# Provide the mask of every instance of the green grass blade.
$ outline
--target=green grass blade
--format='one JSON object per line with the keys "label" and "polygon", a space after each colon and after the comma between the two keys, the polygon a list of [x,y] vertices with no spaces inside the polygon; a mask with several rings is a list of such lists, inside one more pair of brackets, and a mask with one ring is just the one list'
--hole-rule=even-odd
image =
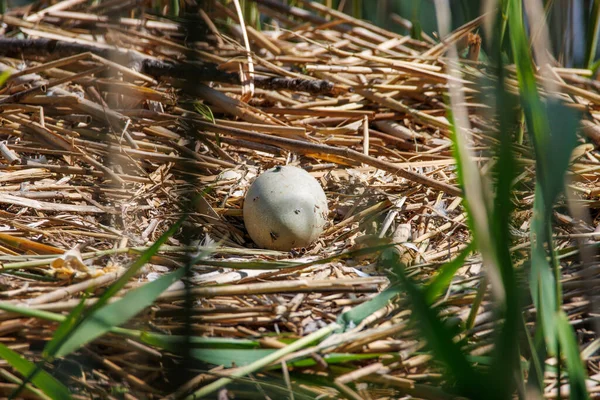
{"label": "green grass blade", "polygon": [[361,19],[362,17],[363,4],[362,0],[352,0],[352,15],[354,18]]}
{"label": "green grass blade", "polygon": [[440,267],[439,272],[432,278],[426,287],[424,295],[427,303],[432,304],[438,296],[444,292],[451,282],[458,269],[463,266],[465,261],[468,256],[474,249],[473,243],[470,243],[457,257]]}
{"label": "green grass blade", "polygon": [[600,60],[596,60],[598,61],[593,62],[589,69],[591,70],[592,74],[592,76],[596,76],[600,67]]}
{"label": "green grass blade", "polygon": [[[328,353],[323,356],[323,360],[329,365],[333,365],[372,359],[380,358],[383,354],[375,353],[358,354],[348,353]],[[317,363],[313,357],[308,357],[299,360],[295,360],[289,363],[291,366],[299,368],[311,367],[317,365]]]}
{"label": "green grass blade", "polygon": [[211,108],[203,103],[197,101],[192,104],[195,110],[195,111],[207,120],[213,123],[215,123],[215,119],[213,114]]}
{"label": "green grass blade", "polygon": [[557,318],[557,327],[558,335],[562,350],[564,351],[568,373],[570,392],[570,399],[575,400],[583,400],[589,398],[588,392],[586,386],[587,373],[580,355],[579,348],[575,335],[566,315],[563,311],[559,311]]}
{"label": "green grass blade", "polygon": [[[512,194],[513,181],[517,174],[516,163],[513,152],[512,133],[517,130],[517,122],[516,105],[505,89],[505,71],[500,56],[496,61],[496,70],[498,74],[495,91],[496,105],[496,118],[499,123],[499,142],[494,149],[497,159],[492,172],[496,177],[495,193],[490,221],[490,228],[499,275],[505,296],[503,303],[498,304],[498,317],[504,319],[504,323],[500,326],[496,333],[494,352],[494,360],[490,373],[491,380],[497,393],[503,393],[508,397],[515,389],[515,378],[514,371],[519,371],[519,344],[520,310],[519,299],[520,295],[510,250],[511,244],[511,235],[509,229],[509,223],[513,209]],[[497,52],[502,48],[498,45]]]}
{"label": "green grass blade", "polygon": [[42,319],[54,322],[58,322],[61,323],[65,321],[67,317],[61,314],[55,313],[50,312],[17,305],[10,303],[4,302],[0,302],[0,310],[30,317]]}
{"label": "green grass blade", "polygon": [[544,339],[550,354],[555,355],[557,350],[556,345],[556,332],[555,328],[556,324],[555,318],[558,305],[558,300],[555,292],[556,282],[549,263],[547,259],[544,243],[541,239],[545,236],[544,229],[544,219],[545,213],[544,209],[541,189],[536,188],[536,192],[534,202],[534,213],[531,225],[532,239],[531,264],[530,277],[529,282],[531,295],[538,314],[538,319],[541,323],[544,334]]}
{"label": "green grass blade", "polygon": [[254,340],[213,337],[208,337],[169,335],[159,334],[147,332],[143,332],[139,339],[146,344],[166,350],[176,352],[180,349],[183,344],[196,348],[229,349],[254,349],[260,347],[260,343]]}
{"label": "green grass blade", "polygon": [[[72,336],[79,336],[77,333],[82,322],[101,308],[135,275],[140,268],[148,262],[153,255],[157,253],[161,246],[179,229],[185,218],[184,216],[174,224],[147,250],[141,254],[139,258],[135,261],[119,279],[108,288],[98,300],[88,310],[83,311],[84,301],[70,313],[70,315],[61,322],[53,338],[47,345],[43,353],[45,359],[50,359],[58,355],[63,356],[69,353],[61,350],[65,343],[69,341]],[[41,363],[38,364],[15,391],[12,396],[17,396],[21,391],[41,370]]]}
{"label": "green grass blade", "polygon": [[[14,72],[9,69],[8,69],[0,73],[0,87],[2,87],[13,73]],[[1,5],[2,1],[0,1],[0,3]]]}
{"label": "green grass blade", "polygon": [[549,210],[555,202],[558,196],[564,190],[564,177],[569,165],[572,152],[577,145],[577,132],[581,115],[578,111],[565,105],[554,99],[548,99],[546,107],[546,113],[549,124],[547,147],[540,149],[553,157],[544,171],[547,172],[541,176],[548,178],[543,182],[545,193],[546,206]]}
{"label": "green grass blade", "polygon": [[181,218],[164,233],[159,238],[151,247],[140,255],[140,257],[129,266],[124,274],[104,292],[97,302],[92,305],[86,314],[89,315],[102,307],[119,291],[123,288],[132,277],[136,275],[140,268],[142,267],[150,261],[151,257],[155,255],[163,244],[173,235],[178,231],[185,218],[185,216]]}
{"label": "green grass blade", "polygon": [[537,89],[537,85],[528,40],[523,21],[524,21],[521,0],[505,0],[511,3],[508,9],[509,32],[511,47],[513,52],[519,85],[521,102],[525,116],[527,128],[529,133],[532,137],[536,153],[536,158],[539,169],[538,174],[543,174],[546,170],[549,155],[542,152],[543,149],[547,148],[549,125],[543,105]]}
{"label": "green grass blade", "polygon": [[[563,178],[567,168],[572,150],[576,143],[576,131],[579,119],[577,113],[561,104],[555,99],[549,98],[544,106],[538,92],[529,45],[522,18],[522,5],[520,0],[511,0],[509,15],[509,30],[519,84],[521,104],[524,112],[528,131],[534,145],[536,160],[536,186],[531,233],[532,251],[531,256],[530,287],[548,352],[560,359],[560,349],[573,353],[573,348],[567,349],[561,343],[567,341],[563,326],[557,331],[558,324],[565,325],[561,319],[562,291],[560,283],[561,277],[560,267],[551,237],[552,206],[563,189]],[[577,369],[571,372],[571,368],[578,368],[572,361],[573,356],[571,353],[571,362],[567,364],[569,375],[579,376]],[[586,393],[585,384],[577,388],[571,388],[581,395]],[[560,362],[557,366],[557,374],[560,375]],[[557,387],[560,392],[560,379]]]}
{"label": "green grass blade", "polygon": [[[464,94],[456,87],[449,85],[449,106],[448,119],[451,123],[454,156],[457,163],[458,178],[465,195],[464,203],[474,243],[481,254],[486,273],[486,283],[489,279],[495,303],[496,317],[504,322],[495,332],[495,343],[493,363],[489,377],[483,377],[488,387],[484,390],[493,398],[507,398],[511,396],[514,386],[514,371],[518,366],[518,324],[519,310],[516,281],[510,253],[510,237],[508,223],[512,209],[511,198],[512,183],[515,173],[512,151],[511,130],[514,124],[514,116],[504,86],[502,57],[497,56],[501,51],[502,21],[496,23],[492,39],[492,59],[496,60],[496,66],[500,74],[496,87],[496,93],[491,94],[497,99],[496,119],[500,121],[500,145],[496,148],[497,158],[493,172],[497,179],[495,191],[490,177],[481,174],[469,146],[469,116],[464,104]],[[469,387],[465,379],[467,375],[466,371],[462,377],[456,377],[459,385],[464,393],[469,393],[472,397],[481,398],[484,392],[482,381],[477,388]],[[435,317],[427,314],[427,310],[423,309],[416,315],[420,320],[429,321],[429,327],[424,333],[434,336],[439,329],[433,323],[441,324]],[[440,28],[447,24],[449,10],[445,1],[436,2]],[[437,333],[438,353],[442,351],[442,343],[447,346],[449,333],[441,334]],[[459,348],[451,355],[446,353],[444,361],[448,366],[452,362],[451,358],[464,357]],[[418,290],[407,285],[407,289],[411,295],[414,311],[416,311],[415,300]],[[477,313],[479,302],[474,302],[469,320],[472,321]],[[482,298],[487,286],[482,282],[477,298]],[[460,72],[449,67],[449,74],[460,79]],[[457,58],[454,47],[450,47],[448,53],[450,58]],[[455,368],[464,368],[471,365],[465,360]]]}
{"label": "green grass blade", "polygon": [[49,358],[54,357],[61,345],[68,337],[79,321],[85,310],[85,301],[87,297],[87,293],[72,311],[68,314],[55,331],[51,340],[46,345],[42,354],[43,358]]}
{"label": "green grass blade", "polygon": [[[155,347],[169,351],[173,351],[178,348],[175,346],[185,343],[195,347],[224,348],[256,348],[260,346],[257,341],[241,339],[201,337],[195,336],[187,337],[179,335],[169,335],[159,334],[152,332],[144,332],[137,330],[114,327],[109,331],[132,339],[139,340],[144,343]],[[61,314],[20,306],[9,303],[0,302],[0,310],[18,314],[34,318],[37,318],[60,323],[65,321],[68,317]]]}
{"label": "green grass blade", "polygon": [[534,204],[534,213],[531,230],[532,234],[532,261],[530,285],[532,296],[538,312],[538,317],[544,328],[546,344],[551,354],[555,354],[557,350],[554,329],[549,329],[554,325],[555,313],[559,303],[556,288],[557,283],[552,279],[543,244],[548,240],[546,225],[549,217],[547,205],[552,203],[549,189],[546,183],[550,180],[547,175],[550,171],[549,149],[550,129],[546,111],[538,92],[529,45],[523,22],[522,4],[520,0],[509,0],[510,4],[508,15],[510,40],[515,60],[520,92],[520,98],[529,135],[532,137],[536,155],[536,190]]}
{"label": "green grass blade", "polygon": [[36,372],[38,366],[24,358],[22,356],[0,343],[0,358],[5,360],[17,371],[24,376],[30,376],[34,375],[30,380],[34,385],[40,389],[47,395],[54,399],[72,399],[71,395],[67,387],[66,387],[47,372],[42,369]]}
{"label": "green grass blade", "polygon": [[79,336],[78,332],[81,325],[86,320],[98,310],[102,308],[109,300],[113,296],[134,276],[141,267],[147,263],[150,259],[160,248],[180,227],[185,217],[183,217],[169,228],[149,249],[142,253],[138,259],[134,261],[124,274],[104,292],[100,298],[85,312],[79,307],[73,310],[70,314],[61,324],[57,330],[57,334],[47,346],[44,352],[46,357],[50,357],[63,356],[69,353],[62,349],[72,336]]}
{"label": "green grass blade", "polygon": [[227,368],[246,366],[255,362],[275,352],[275,349],[190,349],[190,355],[197,359],[217,366],[221,365]]}
{"label": "green grass blade", "polygon": [[108,332],[113,328],[124,324],[144,309],[152,304],[159,295],[175,282],[182,278],[185,274],[186,270],[181,268],[129,292],[119,300],[113,303],[107,305],[89,314],[79,325],[76,330],[66,339],[55,353],[55,357],[60,357],[71,353],[87,343]]}
{"label": "green grass blade", "polygon": [[203,387],[184,399],[191,400],[203,398],[232,382],[236,378],[244,376],[259,370],[278,360],[285,355],[290,354],[303,348],[326,337],[339,328],[339,324],[333,323],[325,327],[304,337],[285,347],[275,351],[256,361],[246,366],[240,368],[231,373],[230,377],[222,378]]}
{"label": "green grass blade", "polygon": [[[52,358],[52,356],[60,344],[69,334],[69,333],[76,325],[85,308],[85,300],[88,294],[86,294],[79,303],[68,316],[64,319],[55,332],[52,339],[45,347],[42,356],[46,359]],[[30,374],[26,376],[17,389],[11,394],[11,398],[17,397],[30,381],[34,381],[38,374],[42,372],[42,365],[44,361],[41,361],[31,370]]]}
{"label": "green grass blade", "polygon": [[407,277],[394,252],[387,252],[382,257],[382,263],[396,275],[409,297],[412,305],[413,316],[435,357],[445,365],[447,374],[455,379],[457,389],[461,395],[472,398],[479,398],[481,394],[486,392],[483,377],[473,367],[462,352],[458,344],[454,342],[452,333],[439,319],[436,313],[430,306],[426,299],[424,292]]}
{"label": "green grass blade", "polygon": [[[511,196],[512,184],[515,173],[511,134],[515,123],[514,106],[505,92],[502,57],[494,57],[497,63],[498,77],[494,96],[497,100],[496,118],[500,124],[500,144],[496,147],[497,160],[492,174],[497,177],[495,191],[485,177],[480,175],[468,148],[465,136],[468,120],[457,103],[461,103],[460,94],[456,92],[451,95],[452,113],[448,118],[452,123],[455,158],[457,162],[460,182],[464,188],[466,199],[465,204],[474,242],[482,255],[495,297],[497,317],[504,321],[496,332],[495,348],[491,371],[489,375],[489,391],[495,398],[505,398],[511,395],[515,384],[514,371],[519,367],[518,336],[519,309],[518,298],[518,290],[510,252],[510,236],[508,224],[512,210]],[[494,31],[495,42],[492,47],[494,55],[500,54],[502,43],[497,38],[503,36]],[[496,30],[504,29],[501,19],[496,25]],[[482,295],[486,287],[482,286],[478,295]],[[470,318],[476,315],[476,304]],[[492,200],[490,193],[495,193]],[[477,397],[482,396],[480,391]]]}
{"label": "green grass blade", "polygon": [[586,43],[587,45],[585,59],[585,65],[588,69],[592,68],[595,58],[597,47],[598,38],[600,31],[600,0],[594,0],[589,22],[588,23],[588,28],[586,36]]}
{"label": "green grass blade", "polygon": [[500,56],[503,46],[504,41],[506,34],[508,22],[508,15],[510,11],[510,7],[511,1],[504,1],[501,12],[500,16],[501,20],[500,35],[498,38],[499,39],[498,54]]}
{"label": "green grass blade", "polygon": [[170,10],[170,15],[174,17],[178,17],[180,13],[180,7],[179,0],[172,0],[170,1],[171,5]]}
{"label": "green grass blade", "polygon": [[337,323],[341,325],[345,329],[351,329],[355,327],[366,318],[387,305],[402,292],[398,285],[392,285],[368,301],[352,308],[339,316],[337,319]]}
{"label": "green grass blade", "polygon": [[[275,352],[275,349],[192,349],[190,353],[194,358],[217,366],[221,365],[227,368],[246,366],[257,361]],[[323,359],[328,365],[340,364],[344,363],[378,358],[382,355],[374,353],[370,354],[331,353],[324,356]],[[300,368],[311,367],[317,364],[315,360],[309,356],[304,356],[303,358],[286,362],[290,366]],[[269,370],[282,368],[280,364],[270,366]]]}
{"label": "green grass blade", "polygon": [[[56,313],[16,305],[4,302],[0,302],[0,310],[1,310],[26,316],[61,323],[63,323],[67,320],[68,316]],[[139,338],[141,335],[141,331],[114,327],[111,332],[135,339]]]}
{"label": "green grass blade", "polygon": [[412,25],[411,30],[411,38],[418,40],[423,40],[421,21],[421,6],[422,0],[411,0],[412,13],[412,17],[411,21]]}
{"label": "green grass blade", "polygon": [[549,99],[545,107],[538,92],[531,56],[523,22],[521,4],[520,0],[511,0],[509,15],[509,28],[512,46],[515,54],[516,67],[520,90],[521,103],[525,114],[528,131],[532,137],[536,155],[536,174],[542,191],[545,209],[549,210],[564,186],[562,178],[567,168],[572,150],[576,144],[576,132],[579,116],[575,110],[566,107],[555,99]]}
{"label": "green grass blade", "polygon": [[502,299],[504,295],[497,268],[497,257],[494,246],[494,240],[491,229],[491,201],[489,192],[491,188],[487,179],[482,177],[469,149],[467,141],[467,125],[466,114],[461,117],[454,115],[455,110],[464,114],[466,110],[461,110],[459,106],[452,108],[453,103],[457,103],[460,99],[455,99],[448,103],[452,105],[448,112],[448,118],[451,123],[453,146],[453,155],[456,161],[458,179],[465,195],[463,202],[467,213],[467,222],[473,236],[473,242],[482,255],[484,265],[492,283],[492,287],[496,292],[497,298]]}
{"label": "green grass blade", "polygon": [[[529,378],[527,382],[528,386],[536,389],[539,393],[543,393],[543,385],[544,381],[543,376],[543,368],[542,363],[543,358],[539,356],[546,354],[541,354],[545,348],[538,350],[535,342],[543,343],[543,338],[541,339],[534,340],[529,333],[526,326],[525,318],[521,314],[521,329],[524,333],[527,340],[527,344],[531,357],[528,374]],[[543,334],[543,329],[538,329],[535,335],[541,338]]]}

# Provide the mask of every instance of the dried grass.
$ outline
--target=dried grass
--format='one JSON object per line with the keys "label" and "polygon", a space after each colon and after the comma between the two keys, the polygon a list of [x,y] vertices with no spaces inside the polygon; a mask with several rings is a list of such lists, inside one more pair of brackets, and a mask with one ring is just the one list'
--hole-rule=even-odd
{"label": "dried grass", "polygon": [[[209,260],[194,267],[192,292],[198,299],[193,311],[192,333],[209,337],[261,338],[264,349],[282,346],[281,337],[302,337],[336,320],[341,313],[373,296],[388,285],[374,254],[300,267],[274,263],[283,260],[304,262],[391,242],[401,230],[410,238],[410,272],[420,280],[432,275],[439,264],[454,257],[469,241],[452,155],[443,94],[451,77],[446,75],[445,46],[473,34],[481,20],[470,23],[436,45],[395,34],[314,3],[301,2],[310,12],[267,0],[256,0],[259,10],[273,19],[264,31],[239,28],[235,8],[217,4],[201,13],[207,34],[202,40],[186,41],[185,26],[144,13],[128,4],[117,11],[132,18],[113,19],[81,1],[70,0],[42,9],[22,9],[5,16],[6,34],[0,41],[0,70],[15,72],[0,91],[0,183],[0,260],[4,272],[0,279],[4,301],[62,313],[73,308],[85,289],[97,291],[116,279],[125,264],[155,239],[184,212],[185,200],[210,187],[187,222],[196,247],[220,244]],[[410,313],[401,300],[376,313],[328,347],[305,350],[318,362],[303,373],[321,374],[324,353],[381,353],[381,357],[329,369],[338,390],[347,398],[395,398],[405,394],[426,398],[449,398],[440,387],[439,369],[422,351],[425,345],[409,322]],[[245,189],[262,170],[281,164],[299,165],[309,171],[325,187],[331,211],[328,229],[315,246],[286,253],[256,249],[245,232],[241,212]],[[123,386],[132,397],[157,398],[175,391],[169,379],[177,369],[176,356],[108,336],[86,347],[80,356],[89,358],[89,364],[72,359],[82,370],[69,383],[82,396],[108,396],[115,386]],[[542,80],[553,79],[554,94],[590,111],[582,132],[595,144],[581,147],[572,169],[570,186],[596,219],[597,209],[599,87],[584,71],[555,67]],[[596,220],[575,221],[557,208],[558,250],[563,252],[565,309],[585,344],[594,339],[593,286],[600,269],[582,271],[576,256],[579,241],[595,241]],[[469,144],[482,171],[489,169],[490,120],[478,99],[478,77],[486,75],[482,64],[465,62],[462,81],[471,124]],[[33,360],[40,358],[36,343],[49,339],[55,324],[1,312],[0,340]],[[476,255],[459,272],[442,300],[445,315],[465,324],[483,274]],[[131,323],[134,328],[181,334],[182,285],[176,285],[161,296],[154,307]],[[527,250],[534,161],[526,147],[515,147],[524,166],[513,226],[516,255]],[[129,287],[136,287],[153,276],[181,266],[187,248],[183,237],[175,237]],[[471,355],[488,355],[493,322],[487,295],[467,337]],[[190,381],[187,389],[203,385],[229,370],[215,369]],[[209,123],[193,105],[198,102],[208,106],[217,119]],[[306,387],[307,392],[333,397],[339,394],[333,389]],[[243,90],[238,72],[253,78],[254,91]],[[598,379],[597,357],[590,354],[588,365],[591,378]],[[260,269],[242,268],[241,261],[264,261]],[[351,382],[371,382],[370,390],[349,387]],[[57,261],[57,255],[73,249],[76,255]],[[2,383],[0,393],[8,394],[14,385]],[[549,398],[556,377],[548,376]],[[240,44],[249,39],[251,55]],[[61,364],[49,367],[60,373]],[[13,39],[19,31],[26,39]],[[600,390],[596,379],[591,390]]]}

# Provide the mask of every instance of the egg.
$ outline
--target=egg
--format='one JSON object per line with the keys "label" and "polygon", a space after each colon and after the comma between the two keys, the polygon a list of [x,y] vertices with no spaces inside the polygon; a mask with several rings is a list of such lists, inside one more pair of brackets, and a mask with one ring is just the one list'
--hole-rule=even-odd
{"label": "egg", "polygon": [[276,250],[287,251],[293,248],[309,247],[322,234],[327,221],[328,209],[326,195],[318,181],[303,169],[291,166],[278,166],[261,173],[251,185],[246,194],[243,207],[244,224],[250,237],[259,247]]}

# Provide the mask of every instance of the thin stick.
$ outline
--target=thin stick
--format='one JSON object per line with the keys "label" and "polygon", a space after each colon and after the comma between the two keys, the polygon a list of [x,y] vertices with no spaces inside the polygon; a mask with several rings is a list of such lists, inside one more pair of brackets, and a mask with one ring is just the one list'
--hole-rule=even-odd
{"label": "thin stick", "polygon": [[347,148],[341,148],[325,145],[303,142],[287,138],[281,138],[242,130],[233,128],[226,128],[196,120],[193,120],[194,124],[206,130],[219,133],[257,141],[281,147],[296,152],[314,154],[326,154],[342,156],[358,161],[395,174],[408,180],[434,188],[455,196],[461,196],[462,192],[459,188],[407,170],[402,169],[393,164],[358,152]]}
{"label": "thin stick", "polygon": [[231,378],[222,378],[204,387],[184,399],[191,400],[203,398],[226,385],[234,381],[232,378],[239,378],[259,370],[277,361],[281,358],[289,354],[299,350],[307,346],[328,336],[340,327],[335,322],[314,332],[275,352],[244,367],[238,369],[231,374]]}

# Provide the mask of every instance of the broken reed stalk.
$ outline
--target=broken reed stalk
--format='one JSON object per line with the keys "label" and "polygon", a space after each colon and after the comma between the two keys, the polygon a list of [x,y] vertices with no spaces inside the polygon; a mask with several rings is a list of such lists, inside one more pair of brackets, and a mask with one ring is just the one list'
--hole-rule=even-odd
{"label": "broken reed stalk", "polygon": [[259,370],[268,365],[291,353],[299,350],[317,341],[321,340],[329,335],[334,331],[340,327],[337,324],[333,323],[325,327],[320,329],[302,338],[283,348],[276,351],[269,355],[231,373],[231,378],[222,378],[200,389],[190,396],[186,397],[186,400],[201,398],[210,394],[233,381],[232,378],[245,376]]}
{"label": "broken reed stalk", "polygon": [[204,130],[228,135],[277,146],[292,151],[317,157],[322,154],[336,155],[367,164],[385,171],[395,174],[412,182],[436,189],[454,196],[460,196],[462,193],[460,189],[456,187],[416,173],[400,168],[389,162],[372,157],[348,148],[341,148],[320,144],[316,144],[285,138],[275,137],[259,133],[252,132],[234,128],[224,127],[202,121],[194,120],[190,123]]}
{"label": "broken reed stalk", "polygon": [[[188,215],[193,237],[208,247],[163,247],[145,271],[132,281],[124,294],[180,267],[185,253],[212,250],[214,257],[196,262],[191,287],[196,297],[206,296],[194,306],[190,340],[204,344],[254,342],[252,351],[284,347],[289,334],[302,338],[355,306],[370,307],[386,284],[375,252],[357,254],[365,243],[388,248],[402,240],[414,243],[393,247],[416,280],[425,281],[437,274],[441,264],[466,247],[469,237],[456,178],[444,98],[449,82],[461,82],[472,128],[468,133],[469,146],[479,154],[494,143],[494,123],[479,100],[478,78],[487,74],[483,65],[460,58],[461,79],[446,75],[448,43],[462,44],[480,21],[472,21],[438,43],[394,33],[310,1],[303,9],[268,0],[259,0],[259,10],[270,16],[280,29],[246,30],[249,48],[242,46],[243,36],[233,4],[224,2],[206,11],[193,10],[203,37],[191,38],[185,24],[146,13],[132,2],[107,2],[86,8],[76,1],[58,2],[23,19],[4,14],[7,36],[0,39],[1,70],[15,72],[2,90],[0,140],[0,218],[6,237],[0,235],[3,297],[11,303],[44,302],[26,309],[1,314],[3,337],[25,357],[38,355],[30,341],[43,340],[65,316],[52,313],[73,310],[82,298],[79,291],[113,279],[121,266],[144,250],[131,245],[151,243],[184,212],[180,202],[201,191],[204,203]],[[284,364],[309,360],[314,364],[294,367],[297,376],[318,374],[321,367],[331,372],[328,385],[302,385],[311,395],[393,397],[451,398],[441,388],[439,368],[423,351],[425,344],[412,328],[409,311],[401,302],[388,301],[331,338],[278,359]],[[331,225],[314,246],[287,253],[256,249],[245,234],[242,207],[245,190],[259,172],[282,163],[300,165],[321,181],[328,196]],[[136,364],[138,357],[181,357],[159,346],[184,329],[181,301],[185,293],[177,283],[131,323],[152,325],[153,330],[173,333],[172,337],[114,327],[110,331],[136,341],[134,346],[106,335],[90,346],[92,356],[111,360],[96,370],[128,388],[132,397],[156,396],[155,388],[139,383],[154,381],[161,371]],[[490,349],[489,333],[495,324],[484,292],[477,315],[468,316],[482,275],[477,256],[465,264],[439,304],[445,317],[474,323],[463,335],[468,350],[485,356]],[[551,67],[552,91],[588,114],[583,133],[600,144],[597,124],[600,96],[588,70]],[[519,232],[513,251],[528,249],[529,206],[535,163],[527,146],[517,146],[523,171],[515,185],[521,189],[513,224]],[[565,310],[576,327],[592,322],[580,293],[598,279],[599,268],[584,276],[575,262],[563,264],[569,305]],[[570,185],[593,210],[597,208],[595,180],[600,164],[592,148],[578,148]],[[61,275],[51,261],[82,242],[91,248],[80,256],[93,270]],[[557,226],[557,242],[570,262],[579,250],[567,241],[594,231],[593,224],[565,222]],[[254,96],[246,100],[238,72],[250,57],[254,66]],[[73,386],[102,397],[108,388],[85,370],[81,380],[72,381]],[[214,369],[183,384],[176,393],[184,396],[218,373]],[[337,368],[326,355],[347,353],[344,368]],[[507,68],[507,86],[516,94],[518,88],[514,69]],[[478,154],[477,166],[487,172],[493,160]],[[371,384],[365,393],[347,384],[355,380]],[[34,323],[23,324],[24,317],[45,319]],[[38,85],[61,85],[45,92]],[[85,304],[95,304],[98,296],[92,295]],[[223,363],[209,357],[202,363]],[[469,54],[478,50],[467,42]],[[288,383],[296,391],[294,375]],[[154,335],[155,342],[142,341]]]}
{"label": "broken reed stalk", "polygon": [[21,163],[21,159],[20,158],[15,152],[8,148],[8,146],[4,143],[0,143],[0,154],[5,158],[9,165],[13,165]]}
{"label": "broken reed stalk", "polygon": [[[252,294],[260,294],[277,293],[283,291],[291,293],[316,292],[370,292],[377,291],[380,285],[387,282],[387,278],[354,278],[350,279],[341,279],[333,281],[327,280],[322,281],[316,280],[298,280],[286,282],[269,282],[252,284],[215,287],[192,288],[192,293],[196,296],[205,298],[210,297],[233,295]],[[161,299],[172,299],[183,298],[186,294],[184,290],[167,292],[160,296]]]}

